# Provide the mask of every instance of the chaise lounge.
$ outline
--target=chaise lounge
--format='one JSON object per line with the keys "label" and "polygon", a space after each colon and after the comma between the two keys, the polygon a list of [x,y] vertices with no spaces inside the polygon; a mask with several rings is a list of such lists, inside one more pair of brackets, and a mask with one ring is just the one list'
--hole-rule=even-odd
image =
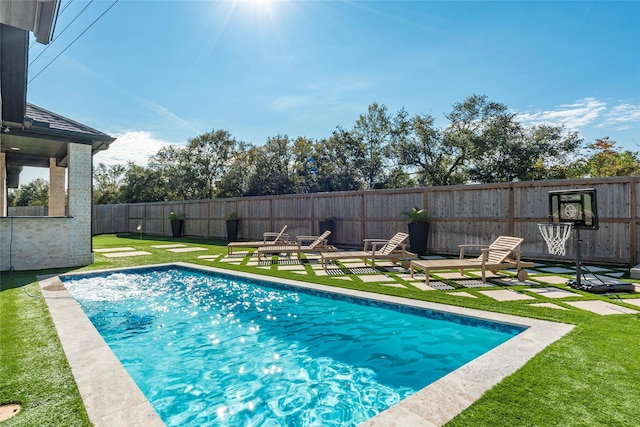
{"label": "chaise lounge", "polygon": [[[408,238],[408,233],[397,232],[390,240],[370,239],[364,239],[364,246],[362,251],[348,251],[325,253],[321,253],[322,263],[323,268],[327,270],[327,260],[344,259],[365,259],[363,260],[371,259],[374,268],[376,259],[406,260],[408,258],[415,258],[417,255],[406,250],[406,244],[402,242]],[[371,249],[368,248],[371,244]]]}
{"label": "chaise lounge", "polygon": [[267,232],[263,233],[263,241],[230,242],[227,246],[228,248],[228,255],[232,254],[234,248],[244,248],[249,247],[249,248],[265,246],[279,244],[288,244],[288,234],[284,233],[288,225],[285,225],[279,233],[271,232]]}
{"label": "chaise lounge", "polygon": [[[297,238],[296,245],[291,243],[287,244],[271,245],[259,247],[257,251],[259,262],[263,254],[296,253],[298,259],[300,259],[300,254],[303,252],[313,252],[336,251],[338,249],[328,243],[327,237],[332,233],[330,231],[326,231],[320,236],[298,236]],[[306,242],[312,242],[308,244],[303,244]]]}
{"label": "chaise lounge", "polygon": [[[534,266],[534,263],[521,261],[521,257],[520,246],[524,239],[516,237],[506,236],[500,236],[489,246],[472,245],[468,244],[460,245],[460,259],[427,260],[411,260],[410,265],[411,278],[414,278],[414,272],[415,268],[425,271],[425,284],[429,285],[429,271],[459,270],[461,275],[464,274],[464,269],[474,269],[481,270],[482,282],[486,284],[486,271],[497,272],[498,270],[514,268],[518,270],[517,276],[519,281],[525,281],[529,275],[524,268],[530,268]],[[464,249],[471,247],[482,247],[482,252],[479,257],[466,259],[464,257]],[[510,258],[511,253],[515,253],[515,259]]]}

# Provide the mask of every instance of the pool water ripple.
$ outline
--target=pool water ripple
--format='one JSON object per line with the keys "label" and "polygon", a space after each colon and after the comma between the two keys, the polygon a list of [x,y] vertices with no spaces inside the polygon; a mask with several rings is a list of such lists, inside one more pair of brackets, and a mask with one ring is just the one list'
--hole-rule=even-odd
{"label": "pool water ripple", "polygon": [[66,287],[80,302],[93,323],[168,426],[355,426],[409,396],[425,386],[515,335],[514,331],[472,326],[399,311],[267,286],[258,282],[178,268],[154,271],[122,272],[65,280]]}

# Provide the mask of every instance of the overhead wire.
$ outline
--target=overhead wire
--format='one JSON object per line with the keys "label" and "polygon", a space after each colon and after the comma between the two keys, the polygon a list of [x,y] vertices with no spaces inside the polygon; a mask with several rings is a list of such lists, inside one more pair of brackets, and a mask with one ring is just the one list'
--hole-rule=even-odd
{"label": "overhead wire", "polygon": [[[60,32],[57,36],[58,37],[62,35],[66,29],[68,29],[83,12],[92,4],[94,0],[91,0],[65,27]],[[43,53],[47,51],[50,46],[54,43],[49,43],[29,64],[30,67]]]}
{"label": "overhead wire", "polygon": [[55,57],[42,69],[27,82],[30,83],[36,78],[43,72],[54,62],[84,34],[99,20],[114,6],[120,1],[118,0],[114,0],[114,2],[100,15],[84,30],[70,43]]}

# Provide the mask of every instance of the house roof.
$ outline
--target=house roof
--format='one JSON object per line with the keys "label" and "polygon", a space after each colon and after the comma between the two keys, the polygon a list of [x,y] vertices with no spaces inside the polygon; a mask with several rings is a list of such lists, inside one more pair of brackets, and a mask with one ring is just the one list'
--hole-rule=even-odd
{"label": "house roof", "polygon": [[53,32],[55,25],[60,4],[60,0],[3,0],[0,4],[0,23],[24,30],[32,31],[38,43],[48,44],[52,39]]}
{"label": "house roof", "polygon": [[116,139],[104,133],[85,125],[30,103],[27,103],[25,116],[22,124],[3,122],[2,151],[6,153],[6,165],[25,166],[49,167],[49,158],[56,158],[57,166],[67,166],[68,143],[74,143],[92,145],[92,154],[106,149]]}

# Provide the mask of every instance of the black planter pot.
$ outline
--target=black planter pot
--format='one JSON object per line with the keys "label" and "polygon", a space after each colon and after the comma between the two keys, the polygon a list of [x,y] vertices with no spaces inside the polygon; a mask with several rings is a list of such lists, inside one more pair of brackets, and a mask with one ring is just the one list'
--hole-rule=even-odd
{"label": "black planter pot", "polygon": [[238,224],[239,220],[235,219],[228,219],[230,220],[226,220],[227,231],[228,241],[230,242],[237,241],[238,229]]}
{"label": "black planter pot", "polygon": [[410,244],[410,250],[414,252],[420,256],[425,256],[427,253],[427,249],[429,229],[430,223],[426,222],[418,222],[416,223],[408,223],[409,238]]}
{"label": "black planter pot", "polygon": [[177,219],[175,220],[171,220],[172,236],[173,238],[177,238],[182,237],[183,225],[183,220],[181,219]]}
{"label": "black planter pot", "polygon": [[327,238],[328,244],[333,244],[333,239],[335,232],[335,225],[334,221],[319,221],[319,228],[320,234],[322,234],[326,231],[330,231],[331,233]]}

